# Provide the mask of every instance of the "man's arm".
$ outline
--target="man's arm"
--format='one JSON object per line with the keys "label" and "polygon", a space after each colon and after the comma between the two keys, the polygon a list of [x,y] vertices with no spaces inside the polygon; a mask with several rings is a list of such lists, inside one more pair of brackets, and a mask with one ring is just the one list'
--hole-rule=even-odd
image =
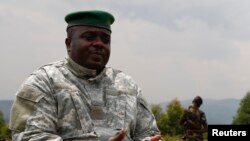
{"label": "man's arm", "polygon": [[136,127],[133,135],[133,140],[143,141],[144,140],[151,140],[156,141],[160,140],[160,132],[157,126],[157,124],[155,118],[146,101],[141,94],[140,92],[138,95],[137,116]]}
{"label": "man's arm", "polygon": [[[52,94],[45,94],[44,91],[41,91],[41,88],[35,87],[41,84],[45,85],[45,82],[37,81],[37,77],[31,76],[24,84],[18,92],[17,94],[11,110],[10,128],[12,131],[12,140],[15,141],[29,140],[38,141],[50,140],[57,141],[62,141],[61,137],[55,134],[56,132],[56,125],[55,125],[57,118],[57,112],[56,105],[55,101],[51,95]],[[31,85],[35,83],[37,85]]]}
{"label": "man's arm", "polygon": [[184,109],[184,112],[182,116],[181,117],[180,121],[180,125],[184,126],[185,125],[187,120],[186,115],[188,111],[187,109]]}
{"label": "man's arm", "polygon": [[204,112],[202,112],[201,117],[202,124],[203,128],[203,133],[206,132],[207,132],[208,128],[206,116]]}

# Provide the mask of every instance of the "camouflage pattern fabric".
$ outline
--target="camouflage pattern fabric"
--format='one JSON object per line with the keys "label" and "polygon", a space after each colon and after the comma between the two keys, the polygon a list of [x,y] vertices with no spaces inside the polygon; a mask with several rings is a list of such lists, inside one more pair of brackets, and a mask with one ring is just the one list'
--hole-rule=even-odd
{"label": "camouflage pattern fabric", "polygon": [[203,133],[201,131],[207,124],[206,117],[204,112],[196,108],[193,108],[191,105],[188,109],[184,110],[184,114],[182,118],[181,119],[181,124],[185,125],[184,126],[185,134],[183,138],[184,141],[203,141]]}
{"label": "camouflage pattern fabric", "polygon": [[22,141],[26,140],[39,141],[51,140],[56,141],[80,141],[85,140],[94,141],[106,141],[110,137],[118,133],[120,129],[124,129],[128,132],[124,140],[131,141],[148,140],[148,137],[159,133],[154,116],[150,110],[147,103],[143,97],[140,89],[132,79],[131,77],[118,70],[107,67],[97,76],[96,72],[82,67],[73,62],[70,58],[66,57],[65,60],[45,65],[34,72],[25,80],[17,94],[11,111],[10,128],[12,131],[12,141]]}

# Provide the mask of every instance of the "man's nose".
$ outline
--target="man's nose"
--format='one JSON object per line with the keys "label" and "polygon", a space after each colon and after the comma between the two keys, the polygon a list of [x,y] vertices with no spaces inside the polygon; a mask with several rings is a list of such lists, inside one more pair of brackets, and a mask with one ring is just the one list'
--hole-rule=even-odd
{"label": "man's nose", "polygon": [[97,36],[95,40],[93,42],[93,46],[96,47],[100,48],[104,47],[104,44],[101,38],[102,37]]}

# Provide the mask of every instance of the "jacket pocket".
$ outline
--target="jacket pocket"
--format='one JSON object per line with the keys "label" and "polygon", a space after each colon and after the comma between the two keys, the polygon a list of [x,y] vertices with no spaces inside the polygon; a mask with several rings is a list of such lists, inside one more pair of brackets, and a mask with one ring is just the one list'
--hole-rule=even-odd
{"label": "jacket pocket", "polygon": [[125,117],[126,115],[127,105],[126,96],[125,92],[114,89],[106,89],[105,94],[106,92],[106,106],[107,110],[106,117],[107,123],[111,128],[116,129],[121,129],[126,127]]}

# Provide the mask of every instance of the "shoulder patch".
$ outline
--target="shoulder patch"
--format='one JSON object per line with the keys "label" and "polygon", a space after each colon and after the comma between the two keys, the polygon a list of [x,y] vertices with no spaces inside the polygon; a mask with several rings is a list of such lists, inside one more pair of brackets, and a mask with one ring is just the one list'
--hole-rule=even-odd
{"label": "shoulder patch", "polygon": [[38,102],[43,96],[44,98],[44,94],[37,89],[31,86],[27,85],[26,85],[17,93],[17,97],[21,97],[20,98],[34,102]]}
{"label": "shoulder patch", "polygon": [[17,96],[14,102],[11,110],[10,123],[10,129],[16,131],[24,131],[27,119],[29,118],[34,111],[35,107],[35,104],[41,99],[44,97],[44,94],[34,87],[25,85],[17,94]]}

